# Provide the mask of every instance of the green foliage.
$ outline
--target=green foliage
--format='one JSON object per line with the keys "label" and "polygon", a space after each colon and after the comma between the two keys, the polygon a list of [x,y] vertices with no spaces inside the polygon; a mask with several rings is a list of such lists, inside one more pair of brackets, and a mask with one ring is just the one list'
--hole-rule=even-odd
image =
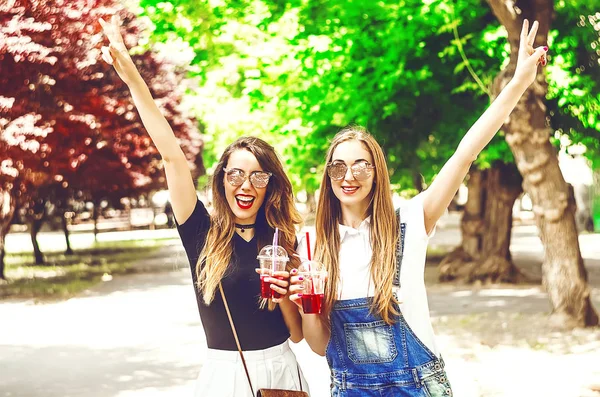
{"label": "green foliage", "polygon": [[[228,2],[212,0],[206,2],[139,0],[144,12],[154,24],[153,40],[166,42],[176,40],[186,43],[192,54],[190,72],[199,78],[200,86],[191,92],[198,116],[206,125],[208,160],[214,162],[225,146],[238,136],[251,134],[265,138],[279,149],[295,186],[312,192],[318,187],[324,166],[324,154],[330,140],[339,128],[353,122],[367,126],[382,145],[387,154],[393,184],[404,189],[413,187],[420,174],[429,182],[452,154],[463,135],[489,104],[488,92],[493,79],[508,62],[509,49],[504,28],[498,24],[487,4],[478,0],[420,0],[382,1],[300,0],[284,2],[275,0],[251,0]],[[593,138],[599,124],[597,81],[597,20],[586,19],[577,26],[581,14],[592,15],[593,5],[582,6],[582,0],[561,0],[556,7],[558,15],[552,37],[553,58],[549,67],[551,124],[558,130],[572,135],[574,141],[598,147]],[[501,132],[478,158],[477,165],[483,168],[498,160],[514,161]],[[593,66],[580,67],[590,59],[596,62]]]}
{"label": "green foliage", "polygon": [[555,5],[557,16],[553,23],[550,46],[555,55],[551,56],[548,68],[549,89],[547,98],[550,111],[552,126],[562,135],[567,135],[571,144],[583,144],[588,149],[586,153],[597,167],[600,163],[600,146],[598,140],[600,136],[600,14],[597,13],[600,8],[600,2],[596,0],[585,2],[570,0],[560,0]]}

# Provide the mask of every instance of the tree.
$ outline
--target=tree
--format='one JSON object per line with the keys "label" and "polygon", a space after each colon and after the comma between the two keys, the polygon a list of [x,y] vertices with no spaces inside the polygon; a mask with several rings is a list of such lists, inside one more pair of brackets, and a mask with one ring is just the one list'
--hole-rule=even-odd
{"label": "tree", "polygon": [[[234,7],[222,3],[215,8],[178,1],[143,0],[142,4],[156,26],[155,37],[161,41],[173,34],[188,43],[194,54],[195,72],[219,99],[210,98],[201,103],[209,110],[202,116],[215,139],[228,141],[232,135],[220,134],[222,126],[209,115],[215,108],[231,112],[233,102],[256,111],[244,114],[245,128],[267,134],[283,132],[284,137],[269,135],[276,141],[286,143],[285,160],[294,165],[291,173],[298,186],[316,186],[323,163],[322,156],[333,131],[350,122],[366,124],[387,152],[393,182],[403,188],[423,189],[455,149],[460,138],[487,104],[498,93],[500,86],[493,80],[498,63],[511,61],[511,46],[506,44],[506,31],[477,0],[454,2],[448,0],[418,1],[343,2],[338,1],[287,2],[251,0],[236,2]],[[521,189],[519,177],[512,166],[515,136],[509,128],[500,133],[478,160],[476,171],[484,174],[473,177],[472,196],[477,198],[470,216],[478,213],[478,219],[464,218],[478,227],[465,227],[467,245],[479,247],[463,260],[474,264],[467,273],[469,278],[516,281],[519,273],[510,259],[511,207]],[[596,124],[597,99],[592,91],[594,78],[572,78],[568,86],[583,89],[583,95],[565,95],[563,86],[557,84],[552,96],[550,117],[561,133],[571,137],[586,136],[590,147],[599,146],[590,139]],[[579,32],[560,42],[564,48],[575,49],[577,44],[590,43]],[[582,1],[563,1],[577,17]],[[467,73],[479,76],[480,83],[463,79]],[[544,94],[536,93],[536,104],[543,103]],[[277,115],[265,116],[265,111],[274,109]],[[523,163],[522,157],[516,159],[520,170]],[[508,33],[509,42],[514,43],[514,34]],[[474,192],[475,185],[482,186],[482,191]],[[457,35],[459,22],[463,36]],[[545,118],[535,121],[545,123]]]}
{"label": "tree", "polygon": [[[537,80],[524,95],[505,125],[506,140],[514,155],[517,166],[524,180],[523,185],[524,189],[532,199],[536,221],[545,250],[544,262],[542,266],[544,286],[548,292],[553,309],[552,318],[556,324],[566,327],[598,325],[598,317],[591,304],[586,272],[580,252],[577,231],[574,216],[574,200],[559,168],[556,152],[550,141],[550,129],[546,123],[547,111],[544,102],[547,84],[544,74],[539,74]],[[540,27],[536,39],[535,46],[544,45],[548,40],[554,4],[552,0],[529,0],[510,3],[503,0],[487,0],[494,13],[502,25],[506,28],[511,49],[510,62],[496,78],[493,87],[493,95],[497,95],[510,79],[515,71],[521,23],[523,18],[539,21]]]}
{"label": "tree", "polygon": [[[136,45],[143,27],[133,15],[113,0],[73,1],[66,4],[59,1],[28,1],[14,0],[0,7],[0,79],[2,90],[0,94],[0,125],[5,129],[0,139],[0,148],[7,159],[3,160],[1,176],[4,188],[14,190],[16,198],[30,225],[35,248],[35,236],[43,220],[48,199],[88,196],[98,201],[109,196],[134,194],[164,184],[164,177],[160,176],[161,163],[157,152],[144,130],[125,86],[108,65],[99,62],[102,37],[97,19],[119,11],[128,29],[125,39],[130,48]],[[194,120],[181,105],[182,93],[177,87],[181,80],[181,73],[173,66],[146,49],[133,56],[187,154],[191,167],[202,162],[198,160],[201,143]],[[35,249],[36,263],[41,263],[43,258],[39,249]]]}

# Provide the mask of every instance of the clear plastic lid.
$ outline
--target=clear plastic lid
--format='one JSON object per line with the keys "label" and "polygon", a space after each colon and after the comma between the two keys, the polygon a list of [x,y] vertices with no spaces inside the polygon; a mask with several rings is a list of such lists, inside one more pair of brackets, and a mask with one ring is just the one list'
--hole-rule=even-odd
{"label": "clear plastic lid", "polygon": [[259,253],[256,259],[262,260],[275,258],[276,260],[281,261],[285,261],[285,262],[289,261],[289,257],[287,251],[282,247],[278,245],[276,246],[268,245],[263,247]]}
{"label": "clear plastic lid", "polygon": [[326,271],[325,267],[321,262],[304,260],[298,268],[299,272],[305,273],[306,272],[324,272]]}

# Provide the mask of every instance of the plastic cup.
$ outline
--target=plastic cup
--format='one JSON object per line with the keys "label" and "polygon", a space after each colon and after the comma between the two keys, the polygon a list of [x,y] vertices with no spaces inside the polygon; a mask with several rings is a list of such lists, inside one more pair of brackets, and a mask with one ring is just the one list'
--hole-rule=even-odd
{"label": "plastic cup", "polygon": [[264,279],[271,277],[279,279],[283,279],[283,276],[273,276],[274,273],[286,270],[287,263],[289,262],[289,257],[286,251],[283,247],[276,245],[268,245],[262,248],[257,258],[259,260],[260,268],[261,297],[266,299],[275,298],[281,298],[281,294],[275,291],[270,288],[271,283]]}
{"label": "plastic cup", "polygon": [[299,276],[303,277],[303,287],[301,299],[303,310],[305,314],[321,314],[324,296],[325,285],[327,276],[327,271],[322,263],[315,261],[304,261],[299,268]]}

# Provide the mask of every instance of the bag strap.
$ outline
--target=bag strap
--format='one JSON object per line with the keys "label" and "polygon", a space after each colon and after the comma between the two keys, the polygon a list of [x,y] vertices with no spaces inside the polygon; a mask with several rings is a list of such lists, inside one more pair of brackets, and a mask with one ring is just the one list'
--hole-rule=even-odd
{"label": "bag strap", "polygon": [[219,283],[219,288],[223,301],[229,321],[233,334],[237,347],[239,353],[243,364],[249,385],[253,396],[255,395],[254,393],[252,384],[247,366],[245,360],[240,344],[235,327],[233,321],[229,308],[221,283]]}
{"label": "bag strap", "polygon": [[[223,288],[221,283],[219,283],[219,288],[220,292],[226,311],[228,318],[233,334],[236,344],[239,353],[242,361],[250,388],[253,396],[255,395],[249,373],[241,347],[239,340],[229,308],[224,292]],[[297,366],[298,375],[300,388],[300,391],[303,391],[302,382],[299,366]]]}

